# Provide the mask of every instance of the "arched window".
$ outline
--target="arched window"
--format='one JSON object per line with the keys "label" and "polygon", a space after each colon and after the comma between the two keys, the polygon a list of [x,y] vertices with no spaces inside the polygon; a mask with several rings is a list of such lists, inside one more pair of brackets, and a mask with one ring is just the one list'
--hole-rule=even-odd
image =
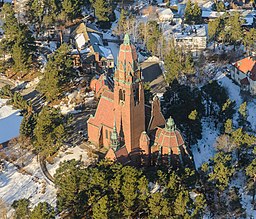
{"label": "arched window", "polygon": [[120,89],[119,92],[119,101],[120,103],[125,101],[125,91]]}
{"label": "arched window", "polygon": [[125,101],[125,90],[123,90],[123,101]]}

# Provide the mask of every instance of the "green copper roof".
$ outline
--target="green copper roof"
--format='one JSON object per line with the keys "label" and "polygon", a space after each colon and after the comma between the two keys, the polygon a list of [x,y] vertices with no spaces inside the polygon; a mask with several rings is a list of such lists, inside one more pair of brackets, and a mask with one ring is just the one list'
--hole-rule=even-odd
{"label": "green copper roof", "polygon": [[124,39],[124,45],[130,45],[130,39],[128,34],[125,34]]}
{"label": "green copper roof", "polygon": [[173,118],[172,119],[171,115],[167,121],[165,128],[166,130],[170,131],[174,131],[175,129],[175,124]]}
{"label": "green copper roof", "polygon": [[111,134],[111,139],[112,147],[114,150],[115,151],[119,148],[120,144],[118,137],[118,135],[116,127],[116,123],[114,120],[114,125],[113,130]]}

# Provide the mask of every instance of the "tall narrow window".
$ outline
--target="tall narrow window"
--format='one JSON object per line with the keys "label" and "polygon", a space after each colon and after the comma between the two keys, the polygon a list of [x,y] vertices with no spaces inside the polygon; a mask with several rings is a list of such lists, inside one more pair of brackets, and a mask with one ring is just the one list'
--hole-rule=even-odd
{"label": "tall narrow window", "polygon": [[108,139],[108,130],[105,130],[106,139]]}

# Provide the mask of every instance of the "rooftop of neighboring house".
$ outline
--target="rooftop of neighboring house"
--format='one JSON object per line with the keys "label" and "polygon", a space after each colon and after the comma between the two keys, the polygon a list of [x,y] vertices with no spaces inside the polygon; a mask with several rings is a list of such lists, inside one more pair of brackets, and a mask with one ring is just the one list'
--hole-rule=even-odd
{"label": "rooftop of neighboring house", "polygon": [[255,81],[256,79],[256,59],[253,57],[249,56],[234,63],[233,64],[239,71],[245,74],[246,74],[250,73],[249,77],[253,80]]}
{"label": "rooftop of neighboring house", "polygon": [[168,15],[173,16],[173,13],[171,9],[167,8],[158,8],[156,11],[159,16],[167,16]]}
{"label": "rooftop of neighboring house", "polygon": [[196,37],[206,37],[207,35],[206,29],[205,25],[183,25],[183,28],[181,24],[177,24],[179,25],[175,25],[172,30],[173,34],[173,35],[176,39],[178,38],[182,39]]}
{"label": "rooftop of neighboring house", "polygon": [[100,56],[108,60],[114,60],[114,58],[112,52],[109,48],[107,48],[98,44],[94,44],[93,46],[92,44],[94,51],[94,52],[98,52]]}
{"label": "rooftop of neighboring house", "polygon": [[217,18],[223,15],[225,12],[220,12],[208,10],[202,10],[202,18],[206,18],[211,19]]}

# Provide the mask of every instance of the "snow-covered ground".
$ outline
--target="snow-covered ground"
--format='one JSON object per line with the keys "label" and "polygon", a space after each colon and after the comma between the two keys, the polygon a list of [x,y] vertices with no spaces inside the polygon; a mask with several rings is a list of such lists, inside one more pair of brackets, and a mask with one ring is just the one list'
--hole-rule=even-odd
{"label": "snow-covered ground", "polygon": [[85,162],[88,160],[88,157],[86,152],[78,146],[77,146],[73,148],[69,148],[67,151],[63,152],[60,152],[56,158],[54,160],[54,164],[50,165],[52,164],[47,163],[47,168],[49,172],[52,176],[55,174],[57,168],[58,168],[60,163],[65,161],[74,159],[76,160],[80,160],[80,159]]}
{"label": "snow-covered ground", "polygon": [[29,199],[31,201],[32,207],[36,205],[40,202],[45,201],[49,203],[55,207],[56,201],[56,190],[53,184],[49,184],[45,179],[42,172],[36,156],[34,156],[31,161],[29,165],[23,168],[27,173],[20,171],[11,163],[6,163],[6,167],[5,171],[0,174],[0,198],[2,198],[8,206],[9,213],[11,213],[11,209],[10,205],[12,204],[14,200],[25,198]]}
{"label": "snow-covered ground", "polygon": [[2,143],[7,141],[18,136],[19,136],[19,128],[22,120],[22,116],[20,116],[20,114],[18,110],[14,110],[11,106],[6,105],[6,99],[0,99],[0,143]]}
{"label": "snow-covered ground", "polygon": [[251,203],[252,201],[252,196],[247,193],[246,188],[246,177],[242,171],[239,171],[235,177],[237,177],[236,178],[232,180],[230,184],[230,189],[231,187],[235,187],[239,188],[239,192],[241,195],[241,203],[243,207],[246,211],[246,214],[247,218],[256,218],[256,210],[253,210],[253,207]]}
{"label": "snow-covered ground", "polygon": [[[234,83],[231,79],[225,76],[225,74],[220,74],[217,79],[220,85],[221,85],[227,89],[229,96],[230,99],[236,103],[236,108],[234,109],[238,110],[240,105],[244,102],[244,101],[240,94],[240,87]],[[249,121],[251,125],[252,130],[256,131],[256,111],[255,113],[256,105],[256,101],[255,99],[251,99],[253,100],[247,101],[247,110],[248,116],[247,121]],[[233,122],[235,125],[237,124],[238,114],[237,112],[234,116],[233,121]]]}
{"label": "snow-covered ground", "polygon": [[198,141],[198,143],[197,144],[192,146],[192,151],[195,163],[195,165],[197,169],[204,163],[209,161],[209,159],[213,157],[216,152],[214,144],[215,144],[217,136],[219,135],[219,131],[214,127],[214,123],[212,122],[210,118],[205,118],[203,119],[202,120],[202,139]]}

